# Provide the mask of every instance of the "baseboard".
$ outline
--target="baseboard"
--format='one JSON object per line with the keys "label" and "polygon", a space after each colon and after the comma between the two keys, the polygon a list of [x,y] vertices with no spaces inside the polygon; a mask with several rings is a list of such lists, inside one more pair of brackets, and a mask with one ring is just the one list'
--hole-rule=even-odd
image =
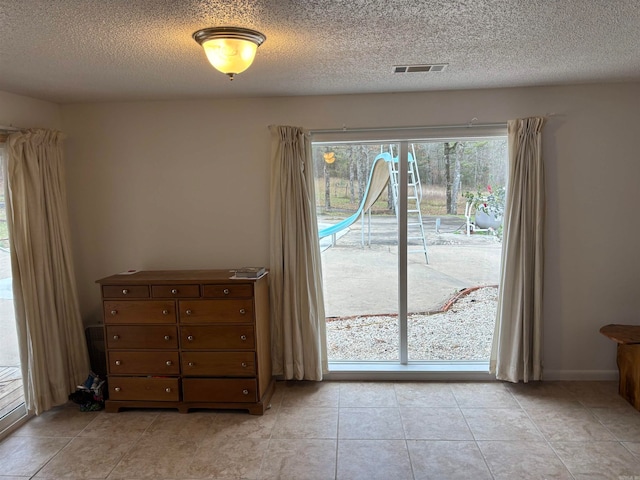
{"label": "baseboard", "polygon": [[[409,365],[387,364],[383,362],[332,362],[329,366],[329,371],[324,374],[323,378],[328,381],[486,381],[496,381],[495,376],[488,373],[488,362],[471,362],[467,363],[459,362],[448,363],[444,362],[435,362],[431,364],[417,364]],[[618,370],[551,370],[545,369],[543,373],[543,381],[618,381]],[[278,376],[277,380],[283,380],[282,376]]]}
{"label": "baseboard", "polygon": [[488,373],[488,362],[435,362],[415,363],[407,365],[401,365],[396,363],[376,362],[329,362],[329,371],[324,376],[324,380],[361,381],[495,381],[495,376]]}
{"label": "baseboard", "polygon": [[618,370],[551,370],[545,369],[543,373],[543,380],[552,381],[618,381]]}

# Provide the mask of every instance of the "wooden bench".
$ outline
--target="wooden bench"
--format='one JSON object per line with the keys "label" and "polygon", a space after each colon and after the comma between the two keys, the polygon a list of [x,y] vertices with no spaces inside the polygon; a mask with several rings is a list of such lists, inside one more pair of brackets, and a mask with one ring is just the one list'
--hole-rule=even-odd
{"label": "wooden bench", "polygon": [[640,325],[627,325],[612,324],[604,326],[599,332],[618,343],[617,348],[617,363],[619,371],[619,394],[624,398],[638,410],[640,410]]}

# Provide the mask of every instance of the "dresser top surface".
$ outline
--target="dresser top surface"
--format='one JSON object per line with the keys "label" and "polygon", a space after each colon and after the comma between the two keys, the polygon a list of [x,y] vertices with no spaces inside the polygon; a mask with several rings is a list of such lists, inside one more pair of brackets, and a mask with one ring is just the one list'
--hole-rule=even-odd
{"label": "dresser top surface", "polygon": [[157,270],[125,272],[113,275],[97,280],[96,283],[103,285],[109,285],[166,284],[212,283],[210,284],[231,282],[238,283],[252,283],[265,277],[266,273],[258,278],[235,278],[235,270],[231,269],[218,269],[216,270]]}

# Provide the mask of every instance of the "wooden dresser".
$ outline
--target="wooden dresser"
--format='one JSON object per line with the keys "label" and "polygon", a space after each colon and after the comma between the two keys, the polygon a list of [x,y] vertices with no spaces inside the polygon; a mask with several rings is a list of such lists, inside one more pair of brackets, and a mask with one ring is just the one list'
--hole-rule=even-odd
{"label": "wooden dresser", "polygon": [[106,402],[107,412],[116,412],[125,407],[160,408],[176,408],[182,413],[194,408],[246,409],[253,414],[263,414],[268,407],[275,385],[271,370],[269,300],[267,275],[254,279],[236,279],[229,270],[176,270],[172,271],[142,271],[110,276],[96,281],[101,285],[108,371],[108,386],[109,398]]}

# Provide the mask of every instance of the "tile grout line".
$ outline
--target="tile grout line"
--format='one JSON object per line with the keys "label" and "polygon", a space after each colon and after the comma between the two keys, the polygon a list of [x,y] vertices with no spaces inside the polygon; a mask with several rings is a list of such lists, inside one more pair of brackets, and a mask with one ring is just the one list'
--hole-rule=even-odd
{"label": "tile grout line", "polygon": [[415,480],[415,476],[414,467],[409,447],[407,438],[407,434],[402,416],[400,409],[400,405],[398,401],[398,396],[397,387],[398,383],[394,382],[393,387],[395,402],[398,415],[403,434],[403,438],[409,461],[409,465],[411,472],[411,477]]}
{"label": "tile grout line", "polygon": [[611,410],[617,409],[619,407],[590,407],[584,404],[579,398],[578,400],[582,406],[596,419],[598,423],[604,427],[607,432],[615,439],[615,443],[618,443],[625,451],[629,452],[636,462],[640,467],[640,458],[629,449],[625,444],[625,442],[632,443],[632,442],[622,440],[592,411],[596,408],[605,408]]}
{"label": "tile grout line", "polygon": [[342,384],[338,384],[338,402],[337,419],[336,438],[336,442],[334,470],[334,479],[338,480],[338,471],[339,451],[340,441],[339,437],[340,417],[342,398]]}
{"label": "tile grout line", "polygon": [[476,448],[480,454],[486,467],[488,472],[492,479],[495,479],[495,475],[489,465],[485,455],[481,448],[475,435],[469,424],[468,420],[461,407],[458,398],[450,384],[449,385],[450,391],[456,403],[456,406],[460,413],[471,435]]}
{"label": "tile grout line", "polygon": [[29,476],[30,479],[36,477],[47,465],[63,451],[68,447],[75,437],[51,437],[47,436],[45,437],[37,437],[40,438],[68,438],[67,443],[59,450],[53,455],[36,470],[36,472]]}
{"label": "tile grout line", "polygon": [[[564,467],[571,477],[571,478],[575,480],[575,477],[573,473],[565,463],[561,457],[553,446],[550,441],[531,416],[527,410],[513,393],[514,392],[508,391],[514,400],[525,414],[529,420],[534,426],[541,436],[545,443],[551,450],[554,454],[558,460]],[[574,396],[572,392],[568,392],[573,396]]]}
{"label": "tile grout line", "polygon": [[[113,467],[105,478],[109,479],[113,473],[126,457],[141,440],[142,440],[143,436],[151,426],[160,416],[160,414],[156,412],[156,414],[153,419],[138,436],[138,437],[132,440],[131,444],[127,450],[121,454],[119,458]],[[105,414],[107,412],[102,412]]]}
{"label": "tile grout line", "polygon": [[[286,396],[286,389],[283,385],[282,390],[282,394],[280,398],[279,404],[274,408],[277,408],[273,425],[270,431],[266,450],[263,456],[261,463],[259,475],[260,479],[264,478],[264,468],[268,453],[270,452],[272,443],[274,439],[273,436],[274,431],[280,417],[282,411],[284,407],[284,403]],[[271,404],[271,409],[274,409],[273,399],[272,395]],[[275,394],[277,390],[274,390],[274,396]]]}

